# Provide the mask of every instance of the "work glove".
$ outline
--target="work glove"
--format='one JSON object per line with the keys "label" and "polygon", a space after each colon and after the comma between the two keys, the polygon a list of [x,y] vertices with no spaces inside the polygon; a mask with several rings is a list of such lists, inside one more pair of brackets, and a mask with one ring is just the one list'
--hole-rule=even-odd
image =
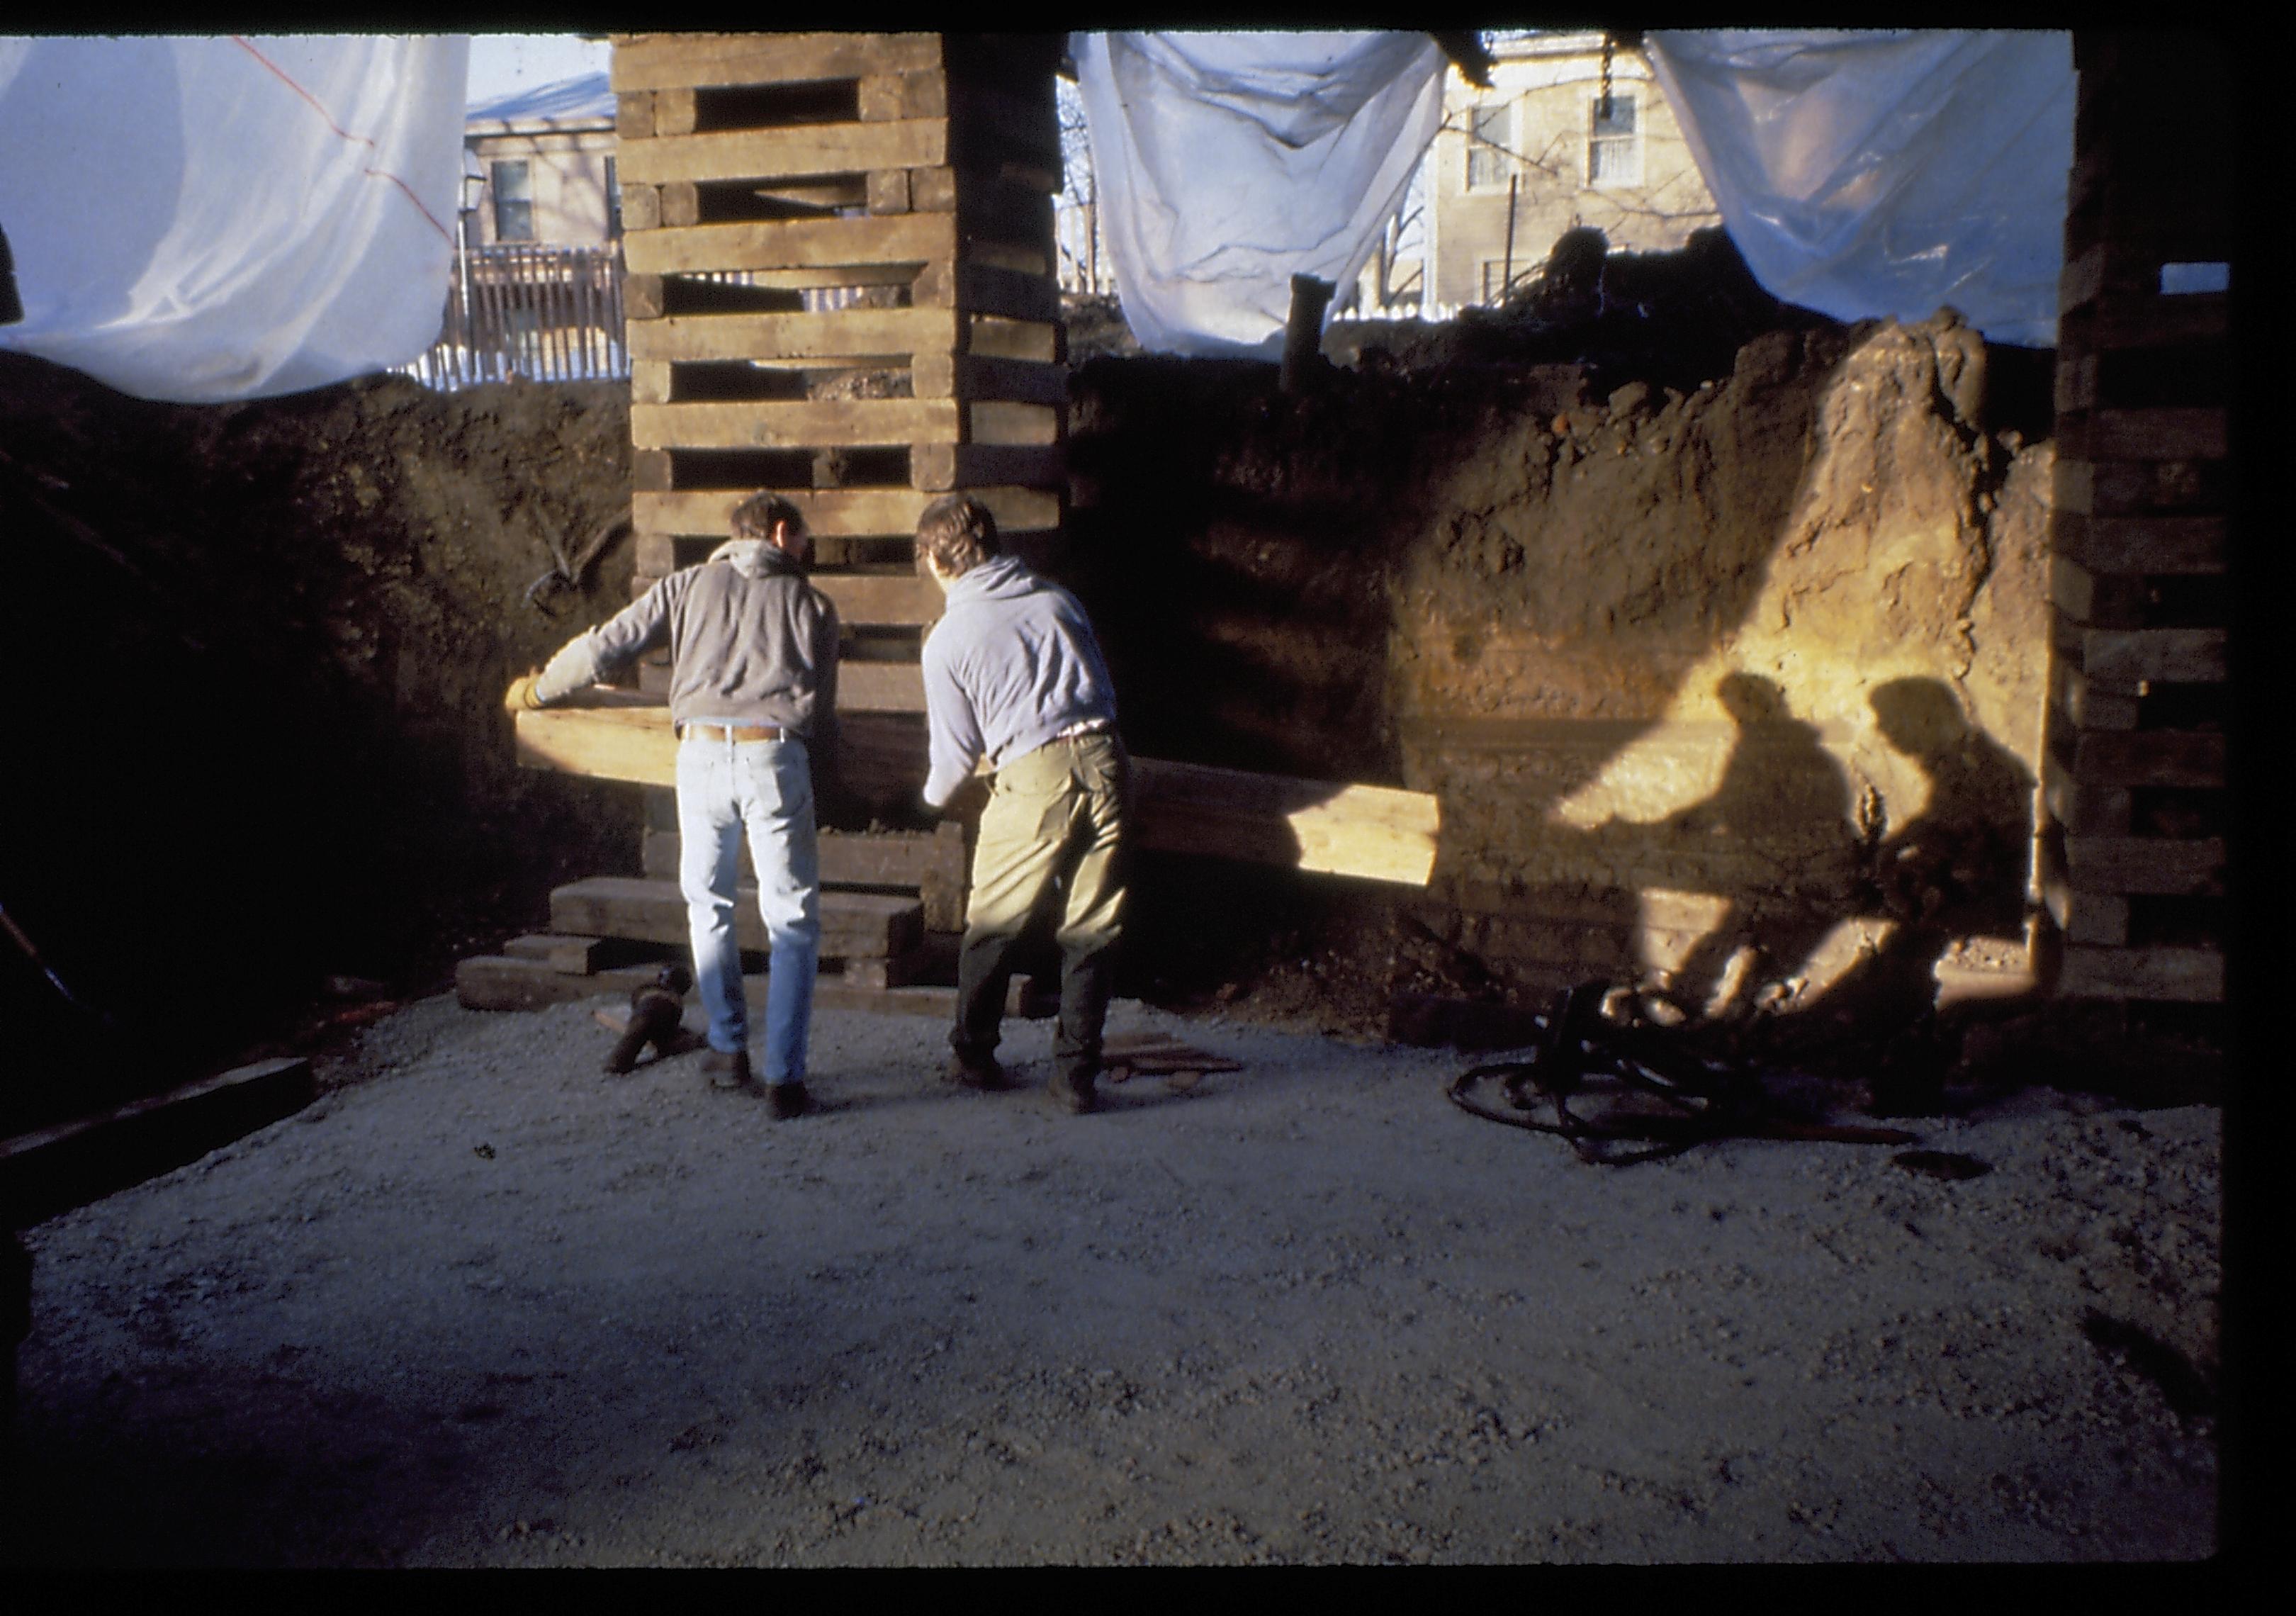
{"label": "work glove", "polygon": [[513,711],[538,710],[544,704],[536,698],[535,688],[538,681],[537,672],[530,671],[513,679],[505,693],[504,705],[508,710]]}

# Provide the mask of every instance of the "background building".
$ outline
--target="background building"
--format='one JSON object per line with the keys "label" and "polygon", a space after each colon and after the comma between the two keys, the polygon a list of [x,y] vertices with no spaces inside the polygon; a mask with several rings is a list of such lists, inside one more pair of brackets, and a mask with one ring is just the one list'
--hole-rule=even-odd
{"label": "background building", "polygon": [[[1494,302],[1540,266],[1557,237],[1576,226],[1601,229],[1614,250],[1645,251],[1677,249],[1695,228],[1720,224],[1719,214],[1645,58],[1639,50],[1620,47],[1606,57],[1601,31],[1496,37],[1492,42],[1491,89],[1476,90],[1454,68],[1447,75],[1446,118],[1423,171],[1426,315],[1440,318],[1464,306]],[[1610,104],[1603,105],[1606,64]]]}
{"label": "background building", "polygon": [[469,107],[464,127],[465,173],[476,181],[465,187],[467,241],[473,248],[521,243],[595,247],[619,235],[621,229],[616,168],[615,101],[603,71],[503,95]]}

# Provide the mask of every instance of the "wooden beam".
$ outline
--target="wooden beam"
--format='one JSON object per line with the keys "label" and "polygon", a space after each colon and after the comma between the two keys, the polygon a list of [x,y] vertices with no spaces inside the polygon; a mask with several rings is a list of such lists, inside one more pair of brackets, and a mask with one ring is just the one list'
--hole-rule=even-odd
{"label": "wooden beam", "polygon": [[955,352],[961,318],[954,309],[855,309],[822,314],[733,315],[668,317],[633,326],[628,336],[632,359],[696,361],[726,359],[883,358],[891,363],[920,352]]}
{"label": "wooden beam", "polygon": [[[929,488],[780,489],[798,507],[816,537],[913,536],[918,517],[937,495]],[[644,531],[678,534],[722,534],[730,532],[730,513],[749,494],[742,490],[711,489],[683,493],[636,492],[633,496],[634,522]],[[1003,530],[1015,533],[1054,529],[1060,525],[1059,498],[1054,493],[1025,488],[973,488],[967,489],[989,507]]]}
{"label": "wooden beam", "polygon": [[957,247],[955,216],[914,213],[860,218],[737,222],[661,228],[627,234],[624,250],[630,273],[666,274],[898,264],[924,264],[953,258]]}
{"label": "wooden beam", "polygon": [[[1424,887],[1432,870],[1439,826],[1439,805],[1433,795],[1380,786],[1313,782],[1192,764],[1134,759],[1140,846],[1155,850],[1227,857]],[[666,708],[595,692],[596,705],[559,707],[514,714],[519,763],[567,773],[660,786],[675,785],[675,744]],[[553,920],[558,930],[589,930]]]}
{"label": "wooden beam", "polygon": [[921,669],[914,663],[860,661],[843,660],[839,667],[838,710],[922,713],[926,710]]}
{"label": "wooden beam", "polygon": [[12,1220],[10,1227],[26,1227],[185,1164],[308,1105],[316,1094],[312,1069],[306,1057],[283,1057],[256,1062],[65,1123],[0,1142],[0,1208]]}
{"label": "wooden beam", "polygon": [[759,181],[816,177],[893,168],[932,168],[947,163],[947,121],[939,118],[865,123],[797,126],[780,128],[659,135],[619,141],[618,176],[635,183],[756,179]]}
{"label": "wooden beam", "polygon": [[888,399],[801,402],[745,402],[632,405],[631,414],[632,444],[638,448],[727,448],[906,446],[912,443],[955,442],[961,439],[960,404],[955,400]]}
{"label": "wooden beam", "polygon": [[[552,924],[560,931],[675,945],[687,945],[690,937],[687,909],[676,882],[599,875],[562,886],[551,893]],[[897,957],[917,947],[922,932],[922,906],[914,898],[832,890],[820,896],[820,953],[824,957],[842,959]],[[769,946],[754,886],[737,890],[735,922],[737,942],[745,951],[764,952]]]}
{"label": "wooden beam", "polygon": [[937,621],[944,611],[943,591],[929,578],[909,574],[894,575],[840,574],[815,571],[809,580],[836,605],[840,621],[848,627],[868,626],[924,627]]}
{"label": "wooden beam", "polygon": [[926,72],[943,66],[941,38],[938,32],[876,33],[661,33],[615,36],[611,53],[611,84],[614,91],[801,82],[890,73]]}

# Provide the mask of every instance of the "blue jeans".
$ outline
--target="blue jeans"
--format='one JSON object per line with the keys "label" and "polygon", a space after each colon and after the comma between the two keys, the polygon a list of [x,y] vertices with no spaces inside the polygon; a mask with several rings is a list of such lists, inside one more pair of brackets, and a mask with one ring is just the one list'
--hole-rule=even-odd
{"label": "blue jeans", "polygon": [[806,1074],[809,1024],[819,953],[818,855],[814,800],[807,746],[800,741],[742,742],[685,738],[677,746],[676,795],[681,842],[680,886],[687,907],[695,977],[709,1019],[708,1044],[722,1053],[747,1048],[748,1029],[737,911],[739,855],[744,831],[758,879],[758,898],[769,957],[763,1075],[769,1085],[801,1081]]}

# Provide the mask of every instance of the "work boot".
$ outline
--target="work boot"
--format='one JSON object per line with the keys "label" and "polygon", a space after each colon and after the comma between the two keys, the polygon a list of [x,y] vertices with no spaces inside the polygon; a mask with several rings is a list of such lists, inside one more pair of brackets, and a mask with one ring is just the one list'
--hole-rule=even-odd
{"label": "work boot", "polygon": [[718,1051],[713,1048],[705,1055],[702,1065],[713,1087],[728,1091],[746,1091],[754,1087],[747,1048],[730,1052]]}
{"label": "work boot", "polygon": [[994,1056],[976,1056],[959,1052],[953,1054],[944,1072],[945,1079],[951,1083],[985,1092],[1004,1091],[1013,1087],[1012,1079]]}
{"label": "work boot", "polygon": [[1088,1072],[1074,1073],[1063,1069],[1056,1069],[1047,1083],[1047,1095],[1055,1106],[1070,1114],[1081,1115],[1095,1111],[1097,1103],[1094,1076]]}
{"label": "work boot", "polygon": [[806,1115],[814,1108],[808,1088],[800,1079],[769,1086],[767,1090],[775,1118],[778,1120],[789,1120]]}

